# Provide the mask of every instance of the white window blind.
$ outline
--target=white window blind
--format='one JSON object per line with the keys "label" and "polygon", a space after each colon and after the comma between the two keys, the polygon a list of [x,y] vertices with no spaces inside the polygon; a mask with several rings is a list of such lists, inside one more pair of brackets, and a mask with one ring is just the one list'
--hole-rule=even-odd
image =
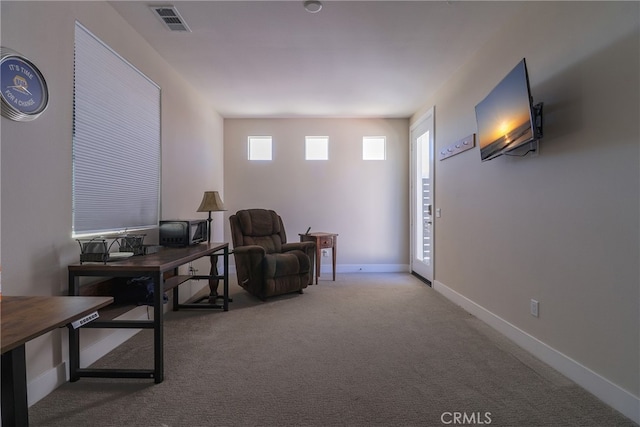
{"label": "white window blind", "polygon": [[94,234],[101,234],[156,227],[159,219],[161,149],[160,142],[160,88],[152,81],[98,39],[80,24],[76,22],[75,31],[74,92],[73,119],[73,237]]}

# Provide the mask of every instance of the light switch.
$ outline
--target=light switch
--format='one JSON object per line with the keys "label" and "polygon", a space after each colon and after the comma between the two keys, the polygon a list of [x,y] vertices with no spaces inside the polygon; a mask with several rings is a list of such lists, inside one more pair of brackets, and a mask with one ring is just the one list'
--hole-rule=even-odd
{"label": "light switch", "polygon": [[442,209],[438,208],[436,210],[436,217],[439,218],[441,217],[441,210]]}

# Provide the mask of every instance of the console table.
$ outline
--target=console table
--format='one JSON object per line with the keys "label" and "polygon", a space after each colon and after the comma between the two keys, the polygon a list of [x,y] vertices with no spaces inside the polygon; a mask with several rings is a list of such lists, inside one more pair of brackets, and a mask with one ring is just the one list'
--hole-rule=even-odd
{"label": "console table", "polygon": [[321,259],[321,250],[330,248],[332,252],[333,281],[335,281],[336,275],[336,258],[337,240],[338,234],[323,232],[312,232],[314,233],[299,234],[301,242],[306,241],[312,241],[316,243],[315,276],[316,286],[318,283],[318,279],[320,275]]}
{"label": "console table", "polygon": [[0,306],[2,320],[1,329],[2,395],[1,400],[2,426],[28,426],[28,411],[25,348],[25,343],[30,340],[60,327],[67,325],[92,313],[101,308],[111,304],[113,297],[88,297],[80,296],[76,297],[60,296],[3,296]]}
{"label": "console table", "polygon": [[[84,326],[90,328],[111,328],[154,329],[154,369],[100,369],[80,368],[79,353],[79,329],[72,330],[69,337],[70,381],[75,382],[81,377],[136,378],[153,378],[156,383],[163,382],[163,296],[166,291],[173,290],[173,311],[183,308],[221,308],[228,312],[229,297],[228,292],[228,271],[229,251],[227,242],[210,242],[191,246],[177,248],[163,247],[159,252],[147,255],[133,256],[124,260],[105,263],[91,263],[75,264],[68,267],[69,276],[68,295],[80,295],[80,276],[107,277],[135,277],[144,276],[151,277],[154,287],[153,320],[105,320],[99,319]],[[212,293],[217,286],[218,280],[222,278],[224,287],[223,304],[178,304],[178,286],[190,280],[208,279]],[[211,257],[212,268],[209,276],[178,275],[178,267],[205,256]],[[214,264],[219,254],[223,254],[224,270],[222,275],[218,275]]]}

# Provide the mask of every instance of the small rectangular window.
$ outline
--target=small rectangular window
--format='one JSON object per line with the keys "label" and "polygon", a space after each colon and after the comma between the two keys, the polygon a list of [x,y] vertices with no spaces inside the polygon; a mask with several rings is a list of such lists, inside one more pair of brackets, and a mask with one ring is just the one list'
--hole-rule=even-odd
{"label": "small rectangular window", "polygon": [[386,138],[383,136],[364,136],[363,139],[363,160],[386,160]]}
{"label": "small rectangular window", "polygon": [[328,160],[328,144],[329,138],[326,136],[305,136],[305,160]]}
{"label": "small rectangular window", "polygon": [[248,160],[272,160],[272,136],[248,136]]}

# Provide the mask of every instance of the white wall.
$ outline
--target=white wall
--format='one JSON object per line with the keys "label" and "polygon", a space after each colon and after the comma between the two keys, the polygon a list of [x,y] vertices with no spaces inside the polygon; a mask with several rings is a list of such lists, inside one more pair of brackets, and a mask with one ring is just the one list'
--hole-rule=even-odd
{"label": "white wall", "polygon": [[[229,211],[225,215],[225,231],[229,233],[228,216],[241,209],[254,208],[271,208],[282,216],[289,241],[299,241],[298,233],[304,233],[310,226],[312,230],[338,233],[338,271],[407,271],[409,246],[408,239],[408,119],[224,119],[225,149],[225,203]],[[247,160],[247,138],[249,136],[271,135],[273,139],[273,162],[254,162]],[[362,161],[362,136],[387,136],[387,159],[383,161]],[[329,161],[305,161],[305,136],[329,136]],[[327,258],[323,263],[323,268],[330,265]]]}
{"label": "white wall", "polygon": [[[465,302],[543,343],[602,379],[601,384],[611,383],[620,401],[627,400],[637,422],[640,415],[637,404],[640,393],[639,348],[639,192],[639,4],[635,2],[544,2],[528,4],[524,14],[507,24],[428,100],[413,120],[434,104],[436,150],[477,130],[473,108],[523,57],[527,59],[533,99],[544,102],[545,133],[538,155],[521,158],[500,158],[481,164],[478,148],[436,163],[435,189],[436,207],[443,211],[435,226],[435,284],[450,296]],[[540,301],[540,315],[538,319],[529,314],[530,298]]]}
{"label": "white wall", "polygon": [[[159,85],[162,91],[162,218],[205,218],[196,211],[205,190],[222,190],[223,169],[222,154],[222,119],[197,92],[160,58],[158,54],[105,2],[17,2],[1,1],[2,45],[17,51],[29,58],[39,67],[46,79],[50,93],[50,103],[46,111],[34,122],[21,123],[1,118],[2,245],[3,295],[65,295],[67,287],[67,265],[79,261],[79,246],[71,237],[71,169],[74,23],[76,19]],[[47,375],[53,376],[53,383],[64,381],[64,362],[67,358],[66,333],[64,329],[29,342],[26,347],[30,402],[45,392],[35,379]],[[87,351],[100,340],[108,346],[110,331],[87,331],[82,341],[82,351]],[[222,240],[222,226],[214,230],[214,239]],[[157,231],[148,233],[150,243],[157,242]]]}
{"label": "white wall", "polygon": [[[545,136],[538,156],[521,159],[500,158],[481,165],[477,148],[436,164],[436,207],[442,208],[442,217],[436,220],[435,282],[577,362],[637,399],[639,393],[639,239],[638,28],[639,4],[634,2],[577,3],[573,2],[545,2],[529,5],[522,16],[506,25],[415,114],[414,119],[435,104],[437,148],[476,131],[473,106],[523,57],[527,57],[534,97],[545,102]],[[214,239],[228,238],[228,215],[239,209],[256,206],[273,208],[282,215],[291,241],[308,228],[340,233],[338,262],[344,267],[404,266],[408,261],[408,120],[226,120],[223,145],[223,119],[105,3],[101,2],[0,2],[2,45],[23,53],[40,67],[49,85],[51,100],[48,110],[35,122],[19,123],[1,118],[1,206],[3,294],[8,295],[63,295],[67,285],[66,265],[78,261],[78,246],[71,238],[71,148],[74,18],[78,20],[162,87],[163,143],[162,218],[205,217],[195,212],[204,190],[221,190],[229,211],[215,216]],[[28,383],[63,365],[67,354],[65,332],[56,331],[27,344]],[[268,165],[247,164],[246,155],[247,134],[273,134],[277,158]],[[311,165],[303,160],[303,137],[311,133],[331,136],[330,162]],[[389,159],[384,163],[359,161],[361,136],[387,134]],[[540,318],[528,314],[530,298],[540,300]]]}

